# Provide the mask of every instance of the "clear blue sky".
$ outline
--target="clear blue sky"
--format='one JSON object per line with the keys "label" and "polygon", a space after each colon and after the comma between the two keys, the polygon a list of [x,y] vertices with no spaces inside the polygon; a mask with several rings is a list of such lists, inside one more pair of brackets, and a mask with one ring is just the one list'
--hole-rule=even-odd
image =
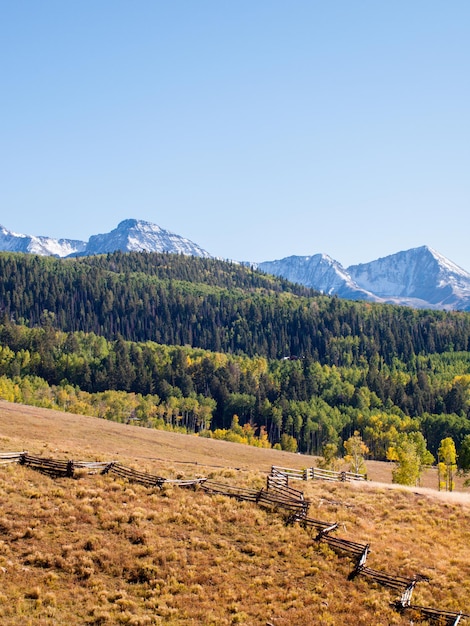
{"label": "clear blue sky", "polygon": [[466,0],[78,0],[0,0],[0,224],[15,232],[81,239],[112,230],[123,218],[145,219],[195,241],[214,255],[232,259],[258,261],[325,252],[347,266],[426,244],[470,271],[470,2]]}

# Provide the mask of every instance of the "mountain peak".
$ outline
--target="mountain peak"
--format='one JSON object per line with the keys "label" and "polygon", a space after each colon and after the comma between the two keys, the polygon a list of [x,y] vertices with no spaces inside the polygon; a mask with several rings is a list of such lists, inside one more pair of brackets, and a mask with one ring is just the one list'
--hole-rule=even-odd
{"label": "mountain peak", "polygon": [[131,228],[135,226],[139,223],[139,220],[135,219],[125,219],[118,224],[117,229],[118,230],[126,229]]}
{"label": "mountain peak", "polygon": [[150,231],[157,232],[165,232],[162,228],[157,225],[144,220],[130,219],[125,219],[119,223],[115,230],[117,231],[128,230]]}
{"label": "mountain peak", "polygon": [[108,233],[95,235],[90,238],[83,254],[87,255],[118,251],[128,251],[167,252],[209,258],[211,255],[196,244],[187,239],[144,220],[127,219],[120,222],[116,228]]}
{"label": "mountain peak", "polygon": [[346,269],[358,285],[391,302],[411,304],[415,306],[432,306],[437,308],[448,309],[459,308],[459,301],[466,300],[468,305],[470,301],[470,274],[445,257],[428,246],[423,246],[394,254],[368,263],[351,266]]}

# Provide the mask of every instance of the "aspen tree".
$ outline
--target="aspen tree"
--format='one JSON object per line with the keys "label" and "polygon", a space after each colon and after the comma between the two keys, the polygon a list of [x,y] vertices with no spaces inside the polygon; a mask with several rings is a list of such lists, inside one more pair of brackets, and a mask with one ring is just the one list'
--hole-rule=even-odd
{"label": "aspen tree", "polygon": [[347,453],[345,456],[345,460],[350,464],[351,471],[355,473],[365,473],[366,469],[364,459],[364,455],[368,453],[369,449],[360,436],[359,431],[355,431],[353,436],[351,436],[348,440],[344,442],[344,447]]}
{"label": "aspen tree", "polygon": [[439,491],[443,488],[447,491],[453,491],[454,487],[454,475],[457,468],[456,462],[457,458],[455,444],[451,437],[448,437],[442,440],[438,452],[438,458],[439,460],[438,465]]}

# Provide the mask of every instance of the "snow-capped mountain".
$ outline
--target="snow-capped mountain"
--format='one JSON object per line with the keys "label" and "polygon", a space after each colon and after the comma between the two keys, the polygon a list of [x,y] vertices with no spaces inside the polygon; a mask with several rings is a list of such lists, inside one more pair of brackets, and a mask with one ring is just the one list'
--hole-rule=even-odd
{"label": "snow-capped mountain", "polygon": [[457,308],[470,310],[470,274],[431,248],[426,246],[397,253],[368,263],[351,266],[347,268],[348,273],[359,286],[370,291],[389,302],[408,304],[415,307],[430,307],[453,310]]}
{"label": "snow-capped mountain", "polygon": [[366,300],[404,305],[416,308],[432,308],[446,310],[470,310],[470,274],[428,246],[421,247],[398,253],[364,264],[356,265],[346,268],[326,255],[319,255],[300,257],[296,256],[258,264],[258,269],[316,289],[326,294],[357,300]]}
{"label": "snow-capped mountain", "polygon": [[78,240],[62,239],[55,239],[43,236],[31,236],[12,232],[0,225],[0,250],[7,251],[28,253],[46,256],[57,256],[64,257],[76,253],[82,252],[86,247],[86,243]]}
{"label": "snow-capped mountain", "polygon": [[335,294],[343,298],[376,301],[381,300],[370,291],[362,288],[354,281],[341,264],[325,254],[317,254],[312,256],[292,256],[279,260],[259,263],[257,267],[263,272],[280,276],[288,280],[311,287],[328,295]]}
{"label": "snow-capped mountain", "polygon": [[83,256],[113,252],[118,250],[126,251],[168,252],[209,258],[211,255],[196,244],[185,238],[145,221],[132,219],[122,221],[111,233],[94,235],[87,242],[67,239],[56,239],[40,236],[33,236],[15,233],[0,226],[0,251],[22,252],[46,256],[66,257],[71,256]]}
{"label": "snow-capped mountain", "polygon": [[209,253],[193,242],[174,233],[163,229],[156,225],[142,220],[128,219],[123,221],[110,233],[91,236],[85,249],[80,255],[91,255],[117,251],[117,250],[126,251],[167,252],[207,258],[212,257]]}

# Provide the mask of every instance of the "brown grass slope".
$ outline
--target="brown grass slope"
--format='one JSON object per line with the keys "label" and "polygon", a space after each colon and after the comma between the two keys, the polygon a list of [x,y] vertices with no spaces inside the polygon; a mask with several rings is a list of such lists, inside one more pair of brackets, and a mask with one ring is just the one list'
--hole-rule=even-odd
{"label": "brown grass slope", "polygon": [[[52,479],[20,465],[0,466],[0,621],[5,624],[42,626],[95,624],[244,625],[355,625],[410,624],[410,615],[400,615],[390,604],[398,595],[361,577],[348,581],[354,562],[315,540],[313,532],[302,529],[298,524],[287,526],[281,514],[222,496],[178,488],[149,489],[112,476],[84,475],[77,479]],[[366,484],[295,483],[312,502],[309,516],[340,523],[335,536],[371,544],[368,566],[405,577],[422,574],[430,581],[417,583],[412,602],[441,609],[470,613],[470,503],[467,493],[447,502],[438,495]],[[296,455],[105,422],[96,419],[0,403],[0,450],[26,450],[48,457],[87,460],[120,460],[123,464],[168,477],[205,475],[234,485],[262,488],[272,464],[296,468],[314,464],[314,460]]]}

